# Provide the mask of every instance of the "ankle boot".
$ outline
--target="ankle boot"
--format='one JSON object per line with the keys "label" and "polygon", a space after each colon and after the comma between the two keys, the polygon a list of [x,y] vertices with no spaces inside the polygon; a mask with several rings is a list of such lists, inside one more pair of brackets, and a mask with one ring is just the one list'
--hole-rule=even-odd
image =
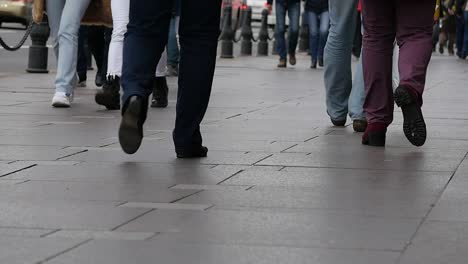
{"label": "ankle boot", "polygon": [[153,95],[152,100],[151,107],[156,108],[164,108],[168,106],[168,91],[169,89],[167,84],[166,77],[156,77],[153,84]]}
{"label": "ankle boot", "polygon": [[120,78],[117,76],[113,77],[110,77],[108,80],[107,79],[102,88],[102,89],[98,90],[95,96],[95,100],[97,104],[105,106],[108,110],[116,110],[120,109]]}

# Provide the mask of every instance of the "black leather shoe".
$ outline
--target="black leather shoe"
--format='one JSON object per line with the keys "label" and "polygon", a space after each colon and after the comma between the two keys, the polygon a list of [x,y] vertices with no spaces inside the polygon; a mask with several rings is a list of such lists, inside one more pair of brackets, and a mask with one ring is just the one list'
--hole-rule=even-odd
{"label": "black leather shoe", "polygon": [[346,122],[346,118],[345,120],[335,120],[331,119],[332,124],[335,126],[341,127],[345,126]]}
{"label": "black leather shoe", "polygon": [[176,152],[177,158],[183,159],[188,158],[196,158],[207,157],[208,149],[207,147],[203,146],[198,146],[200,147],[190,148],[176,148]]}
{"label": "black leather shoe", "polygon": [[168,91],[169,89],[167,84],[166,77],[156,77],[153,86],[153,95],[151,105],[151,107],[156,108],[164,108],[168,106]]}
{"label": "black leather shoe", "polygon": [[367,127],[367,121],[365,120],[354,120],[353,123],[353,128],[355,132],[365,132],[365,131]]}
{"label": "black leather shoe", "polygon": [[103,86],[105,82],[105,78],[103,78],[102,74],[98,72],[96,75],[95,80],[95,84],[97,87],[101,87]]}
{"label": "black leather shoe", "polygon": [[102,89],[98,90],[95,95],[95,100],[97,104],[105,106],[108,110],[116,110],[120,109],[120,78],[116,76],[117,77],[112,77],[107,80]]}
{"label": "black leather shoe", "polygon": [[404,133],[407,138],[413,145],[417,146],[421,146],[425,143],[427,135],[426,126],[421,109],[420,105],[418,103],[416,98],[409,92],[407,88],[400,86],[394,91],[394,99],[397,105],[402,109],[404,121],[403,125],[403,129]]}
{"label": "black leather shoe", "polygon": [[318,61],[319,67],[324,67],[324,62],[322,58],[321,57]]}
{"label": "black leather shoe", "polygon": [[139,148],[141,144],[143,137],[143,124],[145,120],[146,111],[147,105],[143,99],[137,96],[133,96],[129,98],[123,113],[121,122],[119,130],[119,141],[122,148],[125,153],[130,154],[134,154]]}

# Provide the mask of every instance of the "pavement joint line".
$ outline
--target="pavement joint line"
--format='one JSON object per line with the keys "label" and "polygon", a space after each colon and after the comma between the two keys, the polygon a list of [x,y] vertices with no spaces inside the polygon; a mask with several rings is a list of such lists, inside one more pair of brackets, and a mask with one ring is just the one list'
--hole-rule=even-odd
{"label": "pavement joint line", "polygon": [[1,178],[14,174],[18,172],[22,172],[21,171],[29,169],[34,167],[38,165],[36,164],[32,164],[32,165],[22,168],[6,174],[0,175],[0,179]]}
{"label": "pavement joint line", "polygon": [[84,150],[74,153],[61,157],[58,158],[54,161],[59,161],[65,158],[66,158],[77,155],[83,153],[88,152],[87,148],[86,150]]}
{"label": "pavement joint line", "polygon": [[115,227],[109,230],[111,231],[115,231],[121,227],[122,227],[137,219],[146,215],[152,212],[156,211],[156,209],[152,208],[154,209],[148,209],[148,211],[146,211],[136,216],[129,220],[124,222],[125,223],[120,224]]}
{"label": "pavement joint line", "polygon": [[241,116],[243,114],[239,113],[241,114],[235,114],[237,115],[230,116],[224,119],[230,119]]}
{"label": "pavement joint line", "polygon": [[271,154],[261,159],[256,162],[255,162],[251,165],[255,165],[254,166],[259,163],[273,156],[275,154]]}
{"label": "pavement joint line", "polygon": [[404,255],[412,244],[422,227],[427,221],[429,216],[432,212],[444,193],[445,192],[455,176],[462,163],[466,160],[468,156],[468,152],[466,152],[464,158],[461,160],[456,169],[455,169],[445,185],[434,200],[425,216],[422,218],[415,231],[412,235],[409,240],[405,245],[405,246],[398,257],[396,263],[397,264],[401,263],[402,259]]}
{"label": "pavement joint line", "polygon": [[304,141],[304,142],[308,142],[319,137],[320,136],[315,136],[310,138],[309,138]]}
{"label": "pavement joint line", "polygon": [[229,180],[239,174],[245,171],[244,169],[241,169],[239,170],[228,177],[217,183],[216,185],[220,185],[225,182]]}
{"label": "pavement joint line", "polygon": [[293,148],[299,145],[300,144],[295,144],[285,149],[280,151],[280,153],[284,153],[288,150]]}
{"label": "pavement joint line", "polygon": [[40,238],[44,238],[48,236],[56,233],[62,230],[63,229],[57,229],[53,230],[47,233],[40,236]]}
{"label": "pavement joint line", "polygon": [[89,242],[93,240],[94,239],[88,239],[84,241],[83,241],[72,247],[62,251],[58,253],[46,258],[46,259],[40,261],[36,264],[43,264],[59,256],[69,252]]}
{"label": "pavement joint line", "polygon": [[195,195],[204,191],[205,190],[199,190],[194,192],[190,194],[189,194],[177,199],[170,202],[169,202],[170,204],[175,203],[176,203],[189,197]]}
{"label": "pavement joint line", "polygon": [[144,241],[148,241],[152,240],[156,237],[162,233],[160,232],[155,232],[153,235],[145,239]]}

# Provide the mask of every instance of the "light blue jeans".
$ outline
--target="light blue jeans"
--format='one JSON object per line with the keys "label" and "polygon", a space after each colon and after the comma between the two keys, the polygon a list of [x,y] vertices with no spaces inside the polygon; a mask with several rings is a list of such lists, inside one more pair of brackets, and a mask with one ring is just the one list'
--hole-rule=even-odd
{"label": "light blue jeans", "polygon": [[46,5],[54,51],[57,59],[57,73],[55,83],[56,92],[63,92],[68,95],[72,94],[77,81],[76,71],[77,65],[78,43],[78,34],[81,20],[91,0],[47,0]]}
{"label": "light blue jeans", "polygon": [[351,59],[353,41],[356,25],[357,5],[358,0],[329,0],[330,26],[329,34],[324,54],[324,79],[326,91],[326,98],[327,112],[332,120],[339,121],[346,120],[348,112],[352,120],[366,120],[363,109],[365,97],[365,91],[361,61],[359,61],[354,81],[352,80]]}

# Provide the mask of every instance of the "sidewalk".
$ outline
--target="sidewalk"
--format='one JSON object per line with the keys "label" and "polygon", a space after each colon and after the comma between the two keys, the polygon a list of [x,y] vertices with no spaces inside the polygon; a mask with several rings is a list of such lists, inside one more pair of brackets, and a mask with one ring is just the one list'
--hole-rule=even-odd
{"label": "sidewalk", "polygon": [[186,263],[197,264],[286,264],[437,264],[442,263],[465,264],[468,257],[468,67],[466,62],[450,57],[434,56],[430,68],[423,108],[428,126],[428,141],[423,148],[412,147],[403,135],[401,114],[397,108],[394,123],[389,129],[387,148],[364,147],[360,143],[360,134],[353,133],[351,125],[345,128],[331,128],[324,106],[323,70],[309,70],[309,59],[302,55],[296,67],[283,70],[275,69],[276,57],[247,57],[219,61],[209,110],[202,128],[205,143],[210,149],[208,158],[197,160],[176,160],[171,138],[175,115],[176,79],[170,79],[170,103],[167,109],[150,109],[143,145],[137,154],[129,156],[121,152],[116,135],[120,116],[119,111],[106,111],[94,103],[94,87],[78,89],[72,109],[54,109],[50,107],[54,74],[45,75],[9,74],[0,77],[0,263],[11,264],[47,263],[54,264],[179,264]]}

